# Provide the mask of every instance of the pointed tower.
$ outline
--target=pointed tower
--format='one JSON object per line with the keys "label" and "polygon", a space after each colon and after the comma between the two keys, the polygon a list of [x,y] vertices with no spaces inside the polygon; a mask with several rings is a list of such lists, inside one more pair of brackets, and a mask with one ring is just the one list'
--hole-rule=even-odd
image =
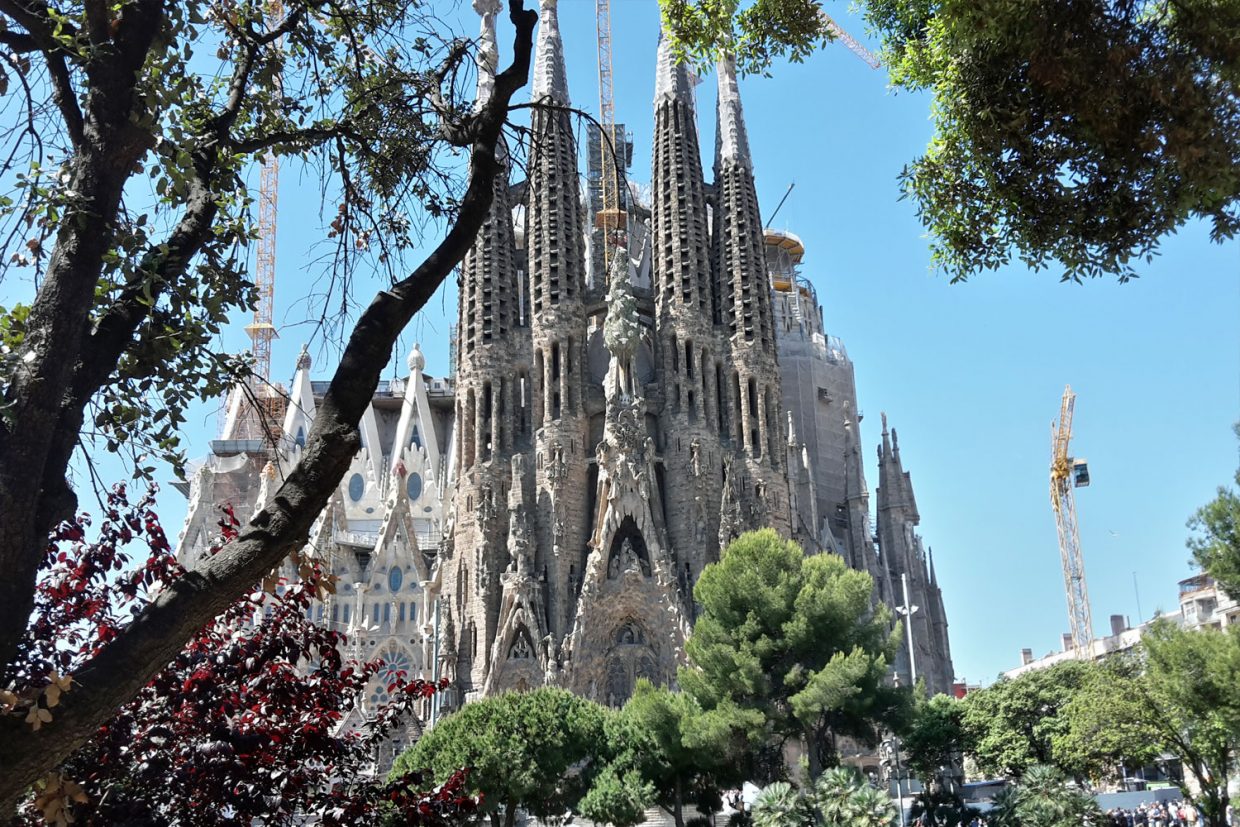
{"label": "pointed tower", "polygon": [[955,679],[951,656],[946,613],[934,566],[933,549],[927,548],[928,574],[928,606],[931,625],[932,642],[937,654],[936,660],[940,668],[939,685],[951,686]]}
{"label": "pointed tower", "polygon": [[[587,385],[584,236],[575,139],[569,112],[536,107],[531,115],[525,240],[528,260],[530,333],[532,338],[534,451],[535,570],[546,579],[547,625],[558,646],[572,623],[575,599],[567,585],[579,576],[585,563],[592,482],[590,432],[584,399]],[[532,101],[550,106],[568,106],[569,100],[556,0],[541,0],[541,16],[533,75]]]}
{"label": "pointed tower", "polygon": [[787,537],[790,532],[788,485],[783,464],[785,450],[781,436],[781,391],[762,231],[749,146],[739,94],[734,60],[725,54],[718,63],[718,119],[715,167],[716,201],[714,235],[715,280],[719,299],[720,331],[730,353],[730,376],[724,376],[728,402],[727,429],[732,451],[741,462],[732,464],[732,474],[739,473],[739,522],[748,529],[768,524]]}
{"label": "pointed tower", "polygon": [[[479,652],[474,641],[488,646],[498,624],[500,576],[509,563],[505,491],[510,481],[509,458],[519,445],[529,443],[531,413],[527,405],[529,380],[527,350],[521,347],[519,308],[519,276],[511,214],[507,153],[499,150],[504,172],[496,176],[491,210],[461,265],[456,363],[456,483],[454,495],[455,532],[450,557],[442,562],[449,582],[467,589],[443,610],[458,613],[452,627],[459,633],[457,670],[462,690],[467,693],[482,688],[487,667],[486,648]],[[482,17],[478,62],[478,107],[492,93],[497,56],[495,22],[500,0],[475,0],[474,7]]]}
{"label": "pointed tower", "polygon": [[844,525],[850,557],[849,562],[852,568],[868,572],[875,581],[874,599],[890,606],[896,603],[889,574],[881,562],[876,552],[870,519],[869,494],[865,479],[861,452],[859,444],[859,428],[858,415],[846,406],[844,413],[845,417],[845,498]]}
{"label": "pointed tower", "polygon": [[[917,678],[925,681],[928,693],[932,694],[950,691],[950,677],[945,684],[943,676],[952,674],[949,652],[944,652],[932,619],[933,611],[926,557],[922,541],[915,531],[920,519],[909,473],[903,469],[895,429],[888,430],[886,415],[882,414],[882,442],[879,449],[879,485],[877,495],[877,533],[880,557],[891,585],[891,606],[904,605],[904,585],[907,581],[907,601],[918,608],[912,616],[912,638]],[[900,651],[895,664],[903,685],[912,685],[907,639]]]}
{"label": "pointed tower", "polygon": [[691,79],[686,67],[677,63],[667,38],[660,37],[656,70],[654,151],[652,169],[652,288],[655,302],[659,384],[664,394],[659,417],[668,512],[689,517],[671,521],[669,535],[679,573],[692,585],[704,565],[716,559],[722,476],[720,432],[723,428],[726,354],[715,341],[708,219]]}

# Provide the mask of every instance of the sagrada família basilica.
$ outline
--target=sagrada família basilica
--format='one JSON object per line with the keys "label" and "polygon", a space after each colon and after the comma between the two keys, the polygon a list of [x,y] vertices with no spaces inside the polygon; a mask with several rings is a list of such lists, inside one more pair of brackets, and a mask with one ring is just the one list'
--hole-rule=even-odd
{"label": "sagrada fam\u00edlia basilica", "polygon": [[[490,215],[459,271],[459,312],[451,376],[436,379],[415,346],[406,377],[381,383],[361,423],[362,449],[317,524],[309,545],[341,578],[336,594],[316,608],[317,619],[348,632],[354,656],[384,658],[388,669],[450,679],[449,706],[501,691],[555,684],[612,706],[624,702],[638,677],[672,684],[694,619],[693,585],[701,573],[741,531],[768,526],[799,543],[807,554],[833,553],[874,577],[877,598],[892,606],[912,604],[913,665],[930,692],[949,692],[953,679],[946,615],[930,554],[916,532],[920,516],[895,431],[882,422],[876,498],[872,504],[863,472],[861,423],[852,364],[839,338],[827,335],[815,288],[800,272],[805,248],[793,234],[763,229],[753,178],[762,149],[749,143],[733,64],[719,62],[713,181],[703,177],[693,77],[660,45],[654,98],[653,155],[648,195],[623,185],[618,224],[598,229],[598,161],[581,174],[555,0],[542,0],[532,84],[532,101],[559,105],[534,109],[524,153],[528,180],[499,179]],[[244,518],[274,493],[274,479],[298,462],[322,391],[304,351],[288,391],[278,446],[246,432],[243,396],[233,399],[224,432],[183,487],[191,500],[179,553],[190,560],[210,544],[222,502]],[[478,94],[488,94],[495,64],[495,0],[477,0],[483,16]],[[907,685],[911,666],[907,646],[894,667]],[[386,681],[380,676],[366,703],[383,701]],[[616,154],[628,154],[617,131]]]}

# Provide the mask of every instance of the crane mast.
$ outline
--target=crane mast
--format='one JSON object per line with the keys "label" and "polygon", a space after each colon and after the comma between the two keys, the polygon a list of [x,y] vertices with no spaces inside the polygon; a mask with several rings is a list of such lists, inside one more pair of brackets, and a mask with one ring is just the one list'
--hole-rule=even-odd
{"label": "crane mast", "polygon": [[596,216],[596,226],[603,230],[608,241],[623,245],[624,235],[627,226],[627,212],[622,208],[619,189],[620,183],[616,150],[621,138],[617,133],[615,122],[610,0],[595,0],[599,80],[600,162],[600,191],[602,208]]}
{"label": "crane mast", "polygon": [[1088,468],[1085,460],[1069,457],[1069,445],[1072,434],[1075,394],[1067,385],[1062,398],[1058,423],[1052,423],[1052,456],[1050,470],[1050,491],[1052,508],[1055,515],[1073,647],[1079,658],[1088,655],[1093,632],[1092,620],[1083,559],[1080,545],[1074,494],[1074,488],[1089,484]]}
{"label": "crane mast", "polygon": [[[264,158],[260,172],[257,235],[254,281],[256,297],[252,320],[245,329],[251,340],[252,368],[246,391],[251,409],[239,424],[243,432],[237,436],[266,440],[271,446],[277,439],[283,399],[281,393],[275,393],[271,383],[271,348],[276,332],[273,322],[273,311],[276,265],[277,212],[279,169],[279,158],[269,149]],[[273,28],[282,24],[284,13],[282,0],[268,0],[265,11],[268,25]],[[282,96],[282,77],[277,73],[274,80],[277,96]],[[272,46],[278,51],[283,47],[283,37]]]}

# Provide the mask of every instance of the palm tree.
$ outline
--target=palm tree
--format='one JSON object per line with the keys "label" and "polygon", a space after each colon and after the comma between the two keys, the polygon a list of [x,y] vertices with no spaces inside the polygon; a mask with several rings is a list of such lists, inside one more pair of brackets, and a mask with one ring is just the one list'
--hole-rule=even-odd
{"label": "palm tree", "polygon": [[1062,774],[1048,766],[1036,766],[1029,769],[1019,783],[1005,791],[996,800],[996,805],[990,815],[990,821],[997,827],[1090,827],[1103,824],[1103,813],[1093,799],[1067,784]]}
{"label": "palm tree", "polygon": [[802,792],[785,782],[776,782],[765,788],[755,800],[753,808],[753,827],[889,827],[895,822],[897,815],[894,805],[884,793],[864,783],[859,775],[851,768],[841,767],[826,771],[809,791]]}
{"label": "palm tree", "polygon": [[847,767],[837,767],[828,770],[821,775],[814,786],[812,795],[814,806],[826,825],[843,825],[850,824],[854,806],[853,800],[856,794],[863,785],[855,771]]}
{"label": "palm tree", "polygon": [[813,822],[809,806],[799,791],[787,782],[774,782],[763,789],[753,802],[753,827],[809,827]]}

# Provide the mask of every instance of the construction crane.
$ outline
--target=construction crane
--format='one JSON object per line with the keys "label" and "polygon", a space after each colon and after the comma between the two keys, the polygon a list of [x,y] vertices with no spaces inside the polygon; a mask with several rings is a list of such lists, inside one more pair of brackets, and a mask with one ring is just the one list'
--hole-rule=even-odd
{"label": "construction crane", "polygon": [[[278,430],[283,398],[271,388],[271,344],[277,335],[273,322],[276,250],[279,158],[269,149],[264,158],[260,173],[256,259],[254,277],[256,300],[252,321],[245,329],[250,338],[253,363],[248,393],[255,410],[251,425],[253,432],[247,436],[265,439],[271,444],[279,437]],[[273,28],[283,23],[284,12],[282,0],[268,0],[266,10],[267,24]],[[282,97],[282,81],[278,72],[275,78],[276,95]],[[282,37],[273,48],[280,49],[283,43]]]}
{"label": "construction crane", "polygon": [[1080,545],[1073,489],[1089,485],[1089,474],[1087,461],[1069,456],[1069,444],[1072,434],[1075,395],[1070,386],[1065,386],[1058,423],[1052,423],[1052,454],[1050,470],[1050,491],[1052,507],[1055,514],[1073,647],[1078,657],[1087,656],[1092,638],[1093,627],[1083,559]]}
{"label": "construction crane", "polygon": [[613,72],[610,0],[596,0],[596,25],[598,56],[599,86],[600,156],[600,201],[602,207],[595,217],[596,226],[603,230],[609,241],[623,246],[627,228],[627,212],[621,207],[619,166],[616,151],[623,138],[617,134],[614,107]]}
{"label": "construction crane", "polygon": [[833,34],[835,38],[841,42],[873,69],[879,69],[880,63],[876,57],[850,35],[840,26],[824,11],[820,10],[819,16],[825,28]]}

